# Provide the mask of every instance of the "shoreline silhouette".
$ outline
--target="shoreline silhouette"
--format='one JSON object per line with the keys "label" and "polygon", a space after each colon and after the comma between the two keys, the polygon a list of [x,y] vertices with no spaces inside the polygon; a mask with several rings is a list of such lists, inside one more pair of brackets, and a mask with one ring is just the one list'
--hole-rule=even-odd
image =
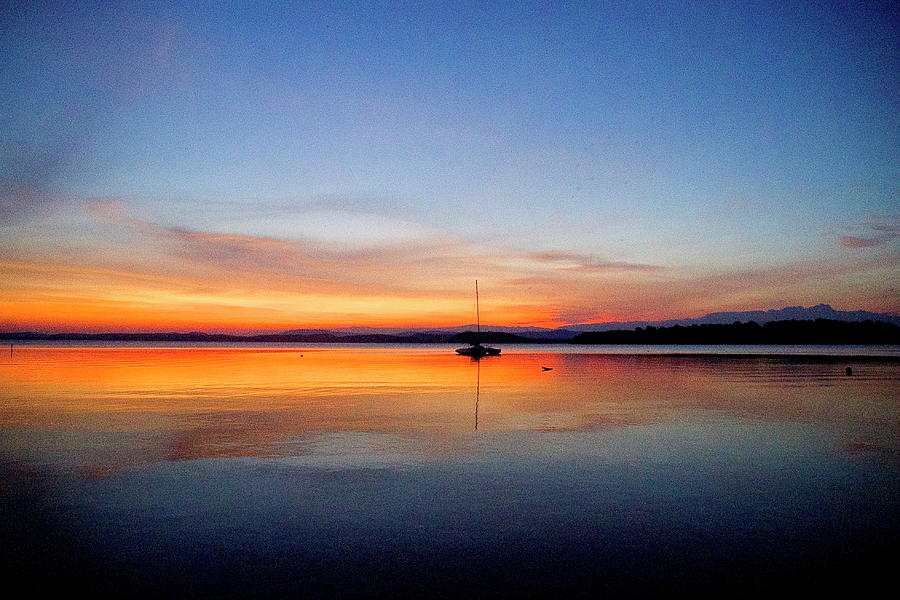
{"label": "shoreline silhouette", "polygon": [[639,327],[633,330],[618,330],[580,333],[569,339],[523,336],[500,331],[449,333],[376,334],[343,334],[327,332],[320,333],[247,335],[165,332],[131,333],[120,332],[82,333],[0,332],[0,339],[10,341],[98,341],[149,342],[222,342],[245,343],[377,343],[424,344],[467,343],[476,338],[486,343],[527,344],[582,344],[753,345],[900,345],[900,327],[890,323],[870,321],[852,322],[825,319],[773,321],[760,325],[755,322],[661,327]]}

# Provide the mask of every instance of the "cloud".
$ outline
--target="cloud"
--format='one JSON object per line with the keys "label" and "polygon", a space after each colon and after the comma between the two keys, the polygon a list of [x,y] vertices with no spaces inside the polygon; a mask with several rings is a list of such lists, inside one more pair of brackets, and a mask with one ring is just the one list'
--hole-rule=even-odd
{"label": "cloud", "polygon": [[[408,306],[408,323],[433,324],[468,320],[472,281],[477,278],[490,293],[490,301],[481,306],[486,317],[497,323],[549,323],[554,304],[532,293],[523,295],[517,281],[536,279],[554,282],[551,299],[573,287],[575,280],[588,284],[600,276],[628,277],[664,271],[662,267],[602,259],[592,255],[568,251],[519,251],[457,238],[438,232],[431,236],[394,239],[367,246],[349,245],[336,241],[298,236],[291,239],[216,231],[198,231],[166,226],[131,215],[128,204],[113,200],[99,200],[88,205],[89,215],[106,230],[95,235],[98,240],[112,240],[110,249],[102,254],[110,269],[170,275],[180,280],[195,278],[204,294],[225,295],[231,298],[267,295],[270,306],[294,304],[295,313],[310,305],[304,298],[319,298],[323,305],[345,306],[344,311],[368,312],[369,323],[381,321],[379,311],[391,311],[400,306]],[[587,293],[581,293],[577,301],[582,307],[589,302]],[[359,323],[361,318],[344,315],[347,323]],[[134,249],[127,253],[113,251],[123,245]],[[561,302],[560,312],[575,310]]]}
{"label": "cloud", "polygon": [[541,275],[509,280],[509,284],[519,289],[519,296],[541,296],[548,313],[547,321],[567,323],[643,320],[695,317],[716,310],[744,310],[782,307],[786,305],[828,303],[850,309],[864,308],[869,310],[894,312],[900,309],[895,293],[891,293],[892,275],[900,264],[900,253],[879,254],[837,261],[831,259],[799,260],[781,265],[709,272],[698,272],[679,267],[662,271],[650,278],[626,273],[619,274],[614,281],[598,285],[597,281]]}
{"label": "cloud", "polygon": [[588,255],[567,251],[542,251],[528,254],[528,258],[540,263],[549,265],[558,270],[572,272],[596,273],[607,272],[636,271],[660,271],[666,268],[662,266],[630,262],[599,260],[592,255]]}
{"label": "cloud", "polygon": [[881,246],[885,244],[886,240],[882,238],[863,238],[852,236],[840,236],[840,245],[847,248],[867,248]]}
{"label": "cloud", "polygon": [[895,217],[893,221],[886,219],[880,222],[876,221],[871,222],[867,225],[875,231],[879,231],[894,235],[900,235],[900,218]]}
{"label": "cloud", "polygon": [[82,328],[228,330],[347,325],[458,325],[472,318],[472,280],[481,281],[483,322],[501,325],[545,325],[616,320],[642,320],[696,316],[715,310],[734,310],[827,302],[839,307],[896,310],[896,294],[891,294],[891,276],[900,261],[896,252],[882,252],[838,260],[820,259],[728,271],[614,261],[570,250],[516,250],[444,235],[395,240],[371,246],[349,247],[339,242],[301,237],[291,239],[169,226],[133,214],[129,203],[111,199],[88,204],[89,220],[71,219],[71,231],[55,231],[52,239],[11,247],[0,258],[0,274],[6,294],[0,305],[5,327],[41,329]]}
{"label": "cloud", "polygon": [[[659,271],[662,267],[644,264],[602,260],[589,255],[566,251],[522,252],[473,243],[410,223],[408,229],[417,233],[413,236],[369,234],[370,245],[346,244],[342,241],[298,235],[297,230],[291,230],[292,239],[216,231],[195,231],[169,227],[131,216],[123,203],[115,201],[97,201],[88,206],[89,213],[100,222],[129,230],[160,245],[160,250],[181,261],[206,267],[252,273],[256,276],[263,272],[318,279],[320,285],[337,282],[352,283],[355,287],[388,290],[394,293],[420,293],[424,290],[436,290],[452,295],[468,293],[468,282],[477,277],[506,279],[515,274],[520,277],[537,276],[589,276],[593,273]],[[364,222],[373,226],[385,222],[389,229],[395,222],[366,215]]]}
{"label": "cloud", "polygon": [[858,228],[865,231],[865,235],[860,236],[848,235],[843,235],[839,236],[839,245],[846,248],[871,248],[885,246],[894,240],[900,238],[900,217],[883,217],[870,221]]}
{"label": "cloud", "polygon": [[300,238],[320,241],[348,248],[361,248],[413,240],[422,240],[441,236],[437,230],[412,221],[390,218],[368,211],[329,207],[307,207],[303,211],[285,210],[262,218],[258,217],[245,218],[217,225],[217,229],[224,233],[235,233],[284,239]]}

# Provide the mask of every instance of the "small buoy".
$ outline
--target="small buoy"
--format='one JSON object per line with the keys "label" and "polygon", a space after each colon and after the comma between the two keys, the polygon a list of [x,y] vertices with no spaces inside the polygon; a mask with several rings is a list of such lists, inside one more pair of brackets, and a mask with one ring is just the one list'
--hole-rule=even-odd
{"label": "small buoy", "polygon": [[845,371],[845,375],[848,376],[852,376],[853,374],[852,368],[850,367],[846,367]]}
{"label": "small buoy", "polygon": [[541,367],[542,371],[549,371],[553,369],[551,367],[547,367],[543,366]]}

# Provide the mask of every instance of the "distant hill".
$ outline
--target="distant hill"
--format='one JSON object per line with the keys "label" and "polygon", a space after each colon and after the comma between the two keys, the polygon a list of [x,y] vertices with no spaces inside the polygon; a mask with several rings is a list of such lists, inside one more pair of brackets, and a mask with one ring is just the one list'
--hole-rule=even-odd
{"label": "distant hill", "polygon": [[[311,333],[343,336],[388,335],[404,337],[432,336],[449,341],[452,336],[477,330],[475,324],[440,328],[404,328],[356,327],[336,328],[327,330],[321,329],[295,329],[282,332],[283,335],[306,335]],[[499,332],[530,339],[538,338],[542,340],[549,339],[559,341],[568,341],[579,332],[567,330],[563,328],[556,329],[533,327],[482,326],[483,332]]]}
{"label": "distant hill", "polygon": [[[783,320],[805,320],[826,319],[853,322],[870,320],[900,325],[900,316],[887,313],[876,313],[862,310],[852,311],[838,311],[825,303],[809,307],[795,306],[780,309],[731,312],[713,312],[700,317],[663,320],[659,321],[635,321],[573,324],[554,329],[550,328],[483,325],[481,330],[510,334],[528,339],[566,341],[572,339],[579,333],[589,331],[633,330],[642,327],[670,327],[676,325],[686,326],[705,324],[727,324],[753,321],[759,324]],[[453,335],[476,330],[475,324],[438,328],[400,328],[352,327],[329,329],[296,329],[283,332],[284,335],[328,335],[341,336],[391,335],[407,338],[425,335],[446,341]]]}
{"label": "distant hill", "polygon": [[500,331],[486,331],[479,334],[472,331],[466,331],[452,336],[448,341],[455,343],[477,343],[475,342],[502,344],[554,343],[559,341],[558,339],[548,338],[538,338],[522,336]]}
{"label": "distant hill", "polygon": [[891,323],[900,326],[900,316],[887,313],[876,313],[862,310],[850,311],[835,310],[828,304],[820,304],[810,307],[794,306],[780,309],[731,312],[713,312],[700,317],[657,321],[642,321],[591,323],[567,325],[564,329],[578,332],[597,331],[632,330],[642,327],[670,327],[676,325],[684,326],[710,324],[730,324],[736,322],[755,322],[761,325],[773,321],[794,320],[808,320],[825,319],[837,321],[853,322],[870,321]]}
{"label": "distant hill", "polygon": [[311,335],[324,334],[333,335],[336,333],[334,330],[318,329],[295,329],[281,332],[279,334],[288,335]]}
{"label": "distant hill", "polygon": [[[78,333],[59,334],[35,332],[0,332],[0,339],[15,340],[96,340],[100,341],[245,342],[324,343],[463,343],[470,340],[476,325],[439,328],[406,328],[348,327],[329,329],[294,329],[278,333],[250,335],[206,334],[201,332],[105,333],[86,334]],[[533,343],[566,342],[585,332],[630,331],[647,327],[666,328],[675,326],[714,325],[754,322],[760,325],[777,321],[814,321],[818,319],[845,322],[882,322],[900,326],[900,316],[887,313],[876,313],[862,310],[850,311],[835,310],[825,303],[809,307],[795,306],[776,310],[709,313],[701,317],[655,321],[636,321],[574,324],[554,329],[538,327],[511,327],[487,325],[482,326],[482,341],[494,343]]]}
{"label": "distant hill", "polygon": [[850,344],[869,345],[900,344],[900,327],[891,323],[870,321],[854,322],[823,319],[810,320],[791,320],[771,321],[761,325],[755,322],[724,324],[698,324],[687,326],[676,325],[662,328],[650,326],[646,328],[600,332],[584,332],[575,337],[570,343],[577,344],[769,344],[775,345],[790,344],[832,344],[839,345]]}

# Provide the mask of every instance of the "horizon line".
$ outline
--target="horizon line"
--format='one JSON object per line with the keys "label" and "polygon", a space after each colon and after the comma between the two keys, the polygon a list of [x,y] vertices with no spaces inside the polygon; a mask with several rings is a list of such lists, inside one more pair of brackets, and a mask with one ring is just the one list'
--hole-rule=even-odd
{"label": "horizon line", "polygon": [[[26,334],[49,335],[190,335],[225,335],[243,337],[274,335],[305,335],[301,333],[293,334],[288,332],[301,331],[313,334],[320,332],[324,333],[363,329],[380,331],[407,332],[424,333],[476,327],[475,323],[456,325],[412,325],[406,326],[372,325],[302,326],[286,326],[286,328],[261,328],[209,327],[201,329],[178,330],[166,329],[73,329],[65,328],[53,330],[22,328],[0,328],[0,335],[17,335]],[[550,332],[567,330],[567,328],[591,325],[653,323],[694,320],[720,314],[763,313],[777,312],[792,309],[810,310],[821,307],[826,308],[838,313],[867,313],[880,316],[900,318],[900,313],[892,312],[878,312],[861,309],[849,310],[835,309],[829,304],[821,303],[808,306],[796,305],[787,306],[777,309],[755,309],[731,311],[712,311],[699,316],[689,317],[674,317],[662,319],[644,319],[597,321],[586,321],[553,327],[534,325],[482,325],[482,328],[517,329],[538,329]]]}

